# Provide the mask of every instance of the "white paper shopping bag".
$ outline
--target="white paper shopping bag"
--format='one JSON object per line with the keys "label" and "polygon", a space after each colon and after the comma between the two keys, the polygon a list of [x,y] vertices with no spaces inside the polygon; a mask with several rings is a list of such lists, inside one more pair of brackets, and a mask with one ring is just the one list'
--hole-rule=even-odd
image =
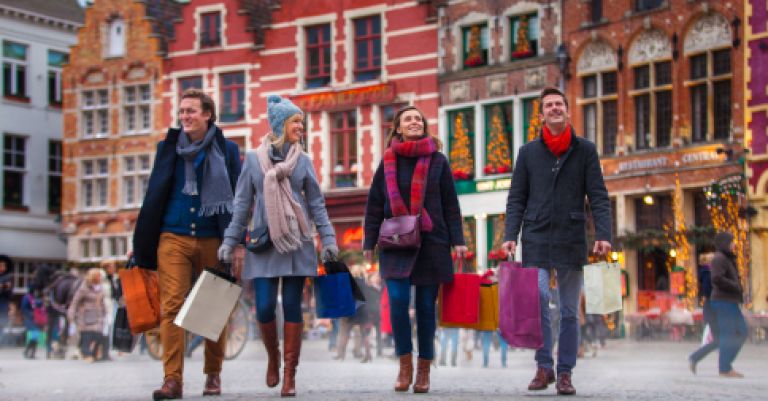
{"label": "white paper shopping bag", "polygon": [[220,271],[206,268],[198,279],[174,321],[175,324],[191,332],[202,336],[213,341],[218,340],[242,292],[242,288],[235,283],[235,279],[227,274]]}
{"label": "white paper shopping bag", "polygon": [[621,271],[619,265],[615,263],[600,262],[584,266],[584,289],[587,314],[608,314],[622,309],[621,284]]}

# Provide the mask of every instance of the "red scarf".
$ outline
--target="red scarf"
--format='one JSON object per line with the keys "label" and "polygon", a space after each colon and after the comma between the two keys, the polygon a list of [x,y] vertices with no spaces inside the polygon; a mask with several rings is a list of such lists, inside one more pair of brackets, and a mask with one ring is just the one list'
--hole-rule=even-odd
{"label": "red scarf", "polygon": [[567,152],[571,142],[571,127],[569,123],[561,134],[556,136],[552,134],[547,125],[543,125],[543,133],[542,137],[544,142],[551,152],[558,158]]}
{"label": "red scarf", "polygon": [[[422,231],[430,232],[432,228],[432,221],[423,206],[423,201],[422,195],[424,187],[427,183],[427,176],[432,155],[438,149],[432,137],[428,137],[418,140],[401,142],[399,138],[394,137],[389,147],[385,152],[383,157],[385,178],[388,196],[390,201],[390,207],[394,216],[411,215],[421,214]],[[399,190],[397,182],[396,161],[397,156],[412,157],[419,157],[412,178],[410,196],[410,212],[406,207]]]}

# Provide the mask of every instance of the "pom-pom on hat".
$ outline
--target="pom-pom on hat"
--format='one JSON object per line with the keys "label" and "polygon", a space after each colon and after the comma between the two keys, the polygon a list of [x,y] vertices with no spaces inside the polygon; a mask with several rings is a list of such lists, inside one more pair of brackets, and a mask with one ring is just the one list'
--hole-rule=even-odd
{"label": "pom-pom on hat", "polygon": [[288,99],[282,98],[277,95],[270,95],[267,99],[267,114],[269,123],[273,134],[279,138],[283,136],[284,132],[283,132],[286,119],[296,114],[302,114],[302,111]]}

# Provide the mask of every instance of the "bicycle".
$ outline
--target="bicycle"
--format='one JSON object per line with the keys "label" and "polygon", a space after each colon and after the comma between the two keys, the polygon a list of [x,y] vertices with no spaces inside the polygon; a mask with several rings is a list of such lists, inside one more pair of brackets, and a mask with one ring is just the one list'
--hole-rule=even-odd
{"label": "bicycle", "polygon": [[[249,310],[249,306],[245,300],[241,298],[230,316],[226,327],[227,337],[224,359],[229,360],[236,358],[244,349],[250,334]],[[157,360],[161,359],[163,354],[162,343],[160,340],[160,329],[158,327],[144,333],[148,353],[153,359]],[[192,341],[195,336],[195,333],[186,332],[185,341],[185,355],[187,355],[187,347]]]}

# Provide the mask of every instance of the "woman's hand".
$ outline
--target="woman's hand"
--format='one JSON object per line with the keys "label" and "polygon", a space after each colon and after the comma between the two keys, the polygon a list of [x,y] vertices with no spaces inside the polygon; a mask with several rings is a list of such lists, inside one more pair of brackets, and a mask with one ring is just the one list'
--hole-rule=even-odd
{"label": "woman's hand", "polygon": [[468,247],[463,245],[456,245],[458,246],[454,246],[454,251],[458,259],[459,258],[464,258],[468,251]]}
{"label": "woman's hand", "polygon": [[368,263],[371,263],[373,258],[373,251],[371,250],[363,250],[363,255],[365,259]]}

